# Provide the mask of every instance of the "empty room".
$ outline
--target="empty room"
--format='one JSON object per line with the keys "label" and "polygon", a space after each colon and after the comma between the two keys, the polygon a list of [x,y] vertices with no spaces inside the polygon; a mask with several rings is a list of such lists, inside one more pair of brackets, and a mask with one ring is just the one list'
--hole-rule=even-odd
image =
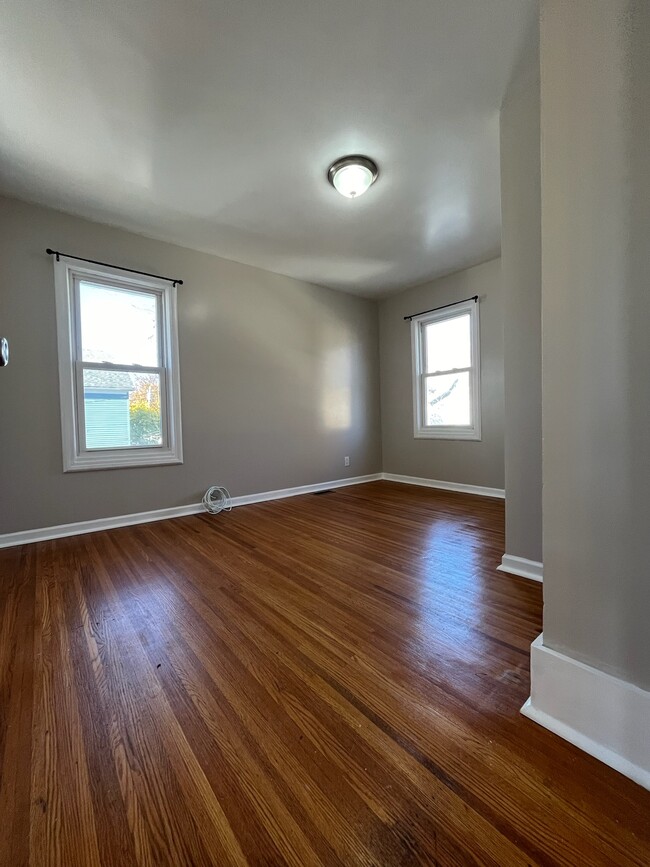
{"label": "empty room", "polygon": [[650,864],[650,245],[650,4],[645,0],[103,0],[3,0],[0,29],[0,867],[397,867],[401,865],[644,865]]}

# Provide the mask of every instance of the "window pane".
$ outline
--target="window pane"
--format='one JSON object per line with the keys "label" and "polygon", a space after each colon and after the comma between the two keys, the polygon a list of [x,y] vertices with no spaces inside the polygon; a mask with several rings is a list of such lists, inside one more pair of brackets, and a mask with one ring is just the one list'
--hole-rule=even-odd
{"label": "window pane", "polygon": [[441,370],[470,367],[471,363],[470,313],[465,314],[425,325],[426,353],[425,372],[432,373]]}
{"label": "window pane", "polygon": [[471,424],[470,392],[470,376],[468,371],[462,373],[427,376],[425,384],[425,425],[430,426],[467,426]]}
{"label": "window pane", "polygon": [[102,449],[135,446],[162,446],[162,432],[160,398],[160,378],[158,374],[140,374],[118,371],[86,369],[83,373],[86,449]]}
{"label": "window pane", "polygon": [[103,286],[81,281],[79,285],[81,314],[81,331],[82,359],[86,361],[155,367],[159,366],[157,309],[157,300],[154,294]]}

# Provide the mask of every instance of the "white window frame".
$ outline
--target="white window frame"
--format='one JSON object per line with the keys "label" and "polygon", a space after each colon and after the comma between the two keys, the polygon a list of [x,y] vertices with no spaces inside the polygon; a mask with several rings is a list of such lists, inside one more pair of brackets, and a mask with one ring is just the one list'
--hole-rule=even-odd
{"label": "white window frame", "polygon": [[[63,459],[64,472],[173,464],[183,463],[180,392],[180,374],[178,349],[176,288],[172,283],[155,278],[129,274],[117,268],[97,265],[89,265],[61,256],[54,261]],[[79,293],[78,288],[81,281],[152,294],[157,298],[160,367],[82,362]],[[83,369],[109,370],[159,374],[160,378],[162,441],[161,446],[130,446],[102,449],[86,449],[83,390]]]}
{"label": "white window frame", "polygon": [[[479,303],[471,300],[446,309],[419,315],[411,319],[411,332],[413,383],[414,438],[481,441],[481,393]],[[466,426],[425,425],[426,416],[425,411],[426,376],[431,375],[426,373],[426,341],[424,336],[426,325],[455,318],[470,313],[471,363],[470,367],[436,371],[436,374],[470,372],[470,424]]]}

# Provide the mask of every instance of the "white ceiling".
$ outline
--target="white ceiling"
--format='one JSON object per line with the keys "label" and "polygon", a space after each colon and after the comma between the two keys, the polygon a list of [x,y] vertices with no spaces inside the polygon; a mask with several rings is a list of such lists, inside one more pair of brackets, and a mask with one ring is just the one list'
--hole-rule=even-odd
{"label": "white ceiling", "polygon": [[[113,0],[4,0],[0,44],[0,187],[5,193],[305,280],[368,296],[378,296],[496,256],[500,246],[499,144],[498,111],[509,80],[537,14],[536,0]],[[326,182],[326,170],[335,157],[358,152],[372,156],[380,166],[379,181],[359,200],[344,199]]]}

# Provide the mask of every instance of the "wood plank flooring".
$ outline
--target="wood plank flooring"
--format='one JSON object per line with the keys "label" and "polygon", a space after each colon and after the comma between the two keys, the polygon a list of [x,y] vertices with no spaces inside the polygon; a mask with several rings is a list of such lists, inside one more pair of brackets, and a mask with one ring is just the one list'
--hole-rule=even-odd
{"label": "wood plank flooring", "polygon": [[202,867],[206,865],[515,865],[650,865],[650,793],[518,714],[528,694],[529,644],[541,630],[541,586],[496,572],[504,546],[503,502],[380,482],[238,509],[216,517],[201,515],[0,551],[0,866],[5,867]]}

